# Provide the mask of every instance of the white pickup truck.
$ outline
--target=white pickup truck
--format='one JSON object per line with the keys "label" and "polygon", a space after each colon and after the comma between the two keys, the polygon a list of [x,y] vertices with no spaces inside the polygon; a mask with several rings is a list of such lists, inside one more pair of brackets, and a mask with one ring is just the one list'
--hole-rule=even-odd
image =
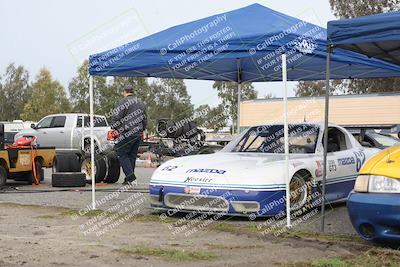
{"label": "white pickup truck", "polygon": [[[32,124],[30,129],[24,129],[16,134],[14,140],[24,136],[35,136],[38,147],[55,147],[57,154],[77,154],[81,163],[81,171],[86,174],[87,180],[91,180],[90,173],[91,164],[89,155],[90,151],[90,118],[88,114],[67,113],[69,114],[57,114],[49,115],[43,118],[36,124]],[[108,183],[113,183],[118,181],[120,168],[116,155],[112,151],[115,144],[107,140],[107,132],[111,129],[108,125],[106,118],[103,116],[95,115],[94,120],[94,137],[96,153],[95,167],[96,177],[96,182],[104,181]]]}
{"label": "white pickup truck", "polygon": [[[37,145],[44,147],[55,147],[58,152],[75,152],[79,153],[83,150],[87,149],[90,143],[90,118],[88,114],[83,114],[70,113],[66,114],[59,114],[49,115],[41,119],[36,125],[32,124],[30,129],[25,129],[19,132],[15,135],[15,139],[28,135],[37,137]],[[94,136],[96,148],[101,152],[106,152],[112,150],[113,144],[107,140],[107,133],[110,129],[107,122],[106,117],[95,115],[94,120]]]}

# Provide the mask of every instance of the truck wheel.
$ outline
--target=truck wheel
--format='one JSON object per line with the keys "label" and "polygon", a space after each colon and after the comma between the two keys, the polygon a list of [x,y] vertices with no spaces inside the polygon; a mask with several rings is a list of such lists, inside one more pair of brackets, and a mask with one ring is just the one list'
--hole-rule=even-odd
{"label": "truck wheel", "polygon": [[0,166],[0,187],[1,187],[6,185],[7,177],[7,173],[6,169],[2,166]]}
{"label": "truck wheel", "polygon": [[56,157],[53,163],[53,173],[60,172],[81,172],[80,168],[79,159],[78,155],[71,153],[69,154],[60,154],[56,155]]}
{"label": "truck wheel", "polygon": [[55,187],[85,187],[86,185],[86,177],[84,173],[80,173],[74,172],[73,173],[69,172],[64,172],[66,173],[53,173],[52,176],[52,186]]}
{"label": "truck wheel", "polygon": [[110,184],[118,182],[120,175],[120,166],[118,158],[115,152],[111,152],[111,153],[107,155],[108,161],[108,169],[106,178],[104,180],[105,183],[110,183]]}
{"label": "truck wheel", "polygon": [[[102,182],[105,178],[107,173],[107,168],[106,164],[105,157],[104,157],[100,155],[95,155],[95,163],[94,167],[95,177],[95,182],[98,183]],[[92,177],[91,176],[91,170],[92,166],[91,161],[91,157],[90,155],[86,155],[81,165],[81,172],[85,174],[86,176],[86,180],[87,182],[91,182]]]}
{"label": "truck wheel", "polygon": [[41,162],[37,160],[35,160],[35,165],[37,177],[38,180],[36,182],[35,176],[33,170],[29,173],[28,179],[28,183],[31,184],[36,184],[36,185],[40,184],[40,182],[44,180],[44,171]]}

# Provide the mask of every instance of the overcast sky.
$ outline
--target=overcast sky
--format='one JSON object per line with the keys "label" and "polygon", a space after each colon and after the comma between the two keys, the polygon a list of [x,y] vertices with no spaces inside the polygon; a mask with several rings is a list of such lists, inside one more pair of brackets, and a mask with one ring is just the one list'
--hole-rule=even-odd
{"label": "overcast sky", "polygon": [[[313,23],[326,28],[327,21],[334,19],[327,0],[263,0],[257,1],[237,0],[107,0],[0,0],[0,31],[1,35],[0,48],[0,73],[4,73],[5,67],[12,62],[24,65],[30,72],[31,76],[35,76],[40,68],[44,66],[48,67],[54,76],[58,80],[67,88],[70,79],[75,75],[77,67],[90,54],[108,49],[182,23],[243,7],[254,3],[258,3],[278,11]],[[212,82],[185,80],[194,105],[207,104],[215,105],[218,101],[216,93],[212,88]],[[278,97],[282,95],[282,83],[261,83],[255,84],[261,98],[270,93]],[[291,91],[295,84],[291,83]]]}

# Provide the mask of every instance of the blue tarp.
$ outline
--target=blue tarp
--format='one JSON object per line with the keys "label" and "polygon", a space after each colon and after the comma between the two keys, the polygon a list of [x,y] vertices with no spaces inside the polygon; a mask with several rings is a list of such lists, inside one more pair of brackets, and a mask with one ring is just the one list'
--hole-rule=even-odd
{"label": "blue tarp", "polygon": [[358,52],[368,56],[382,59],[400,65],[400,12],[389,12],[380,14],[361,17],[352,19],[332,21],[328,23],[328,39],[333,46]]}
{"label": "blue tarp", "polygon": [[[152,77],[209,80],[265,82],[282,80],[281,59],[282,52],[286,52],[288,59],[288,80],[321,80],[325,79],[327,36],[326,29],[286,15],[258,4],[254,4],[249,6],[170,28],[160,32],[105,52],[90,56],[90,75],[113,76]],[[332,55],[331,74],[332,79],[390,77],[398,75],[400,67],[378,60],[370,59],[365,56],[349,51],[339,49]]]}

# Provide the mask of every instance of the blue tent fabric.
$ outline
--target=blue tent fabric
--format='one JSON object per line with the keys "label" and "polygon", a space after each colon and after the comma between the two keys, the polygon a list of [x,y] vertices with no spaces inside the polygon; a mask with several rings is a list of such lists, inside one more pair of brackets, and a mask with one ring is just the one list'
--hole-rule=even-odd
{"label": "blue tent fabric", "polygon": [[[287,54],[288,80],[321,80],[325,79],[327,36],[326,29],[286,15],[258,4],[254,4],[243,8],[220,14],[170,28],[144,38],[107,51],[89,56],[90,75],[107,76],[122,76],[212,80],[243,82],[259,82],[282,81],[281,56],[283,52]],[[363,55],[349,51],[339,49],[331,56],[331,79],[390,77],[399,75],[400,67],[380,60],[370,59]]]}
{"label": "blue tent fabric", "polygon": [[380,14],[361,17],[352,19],[332,21],[328,22],[328,39],[331,45],[334,46],[364,54],[370,57],[378,58],[386,61],[400,65],[400,12],[389,12]]}

